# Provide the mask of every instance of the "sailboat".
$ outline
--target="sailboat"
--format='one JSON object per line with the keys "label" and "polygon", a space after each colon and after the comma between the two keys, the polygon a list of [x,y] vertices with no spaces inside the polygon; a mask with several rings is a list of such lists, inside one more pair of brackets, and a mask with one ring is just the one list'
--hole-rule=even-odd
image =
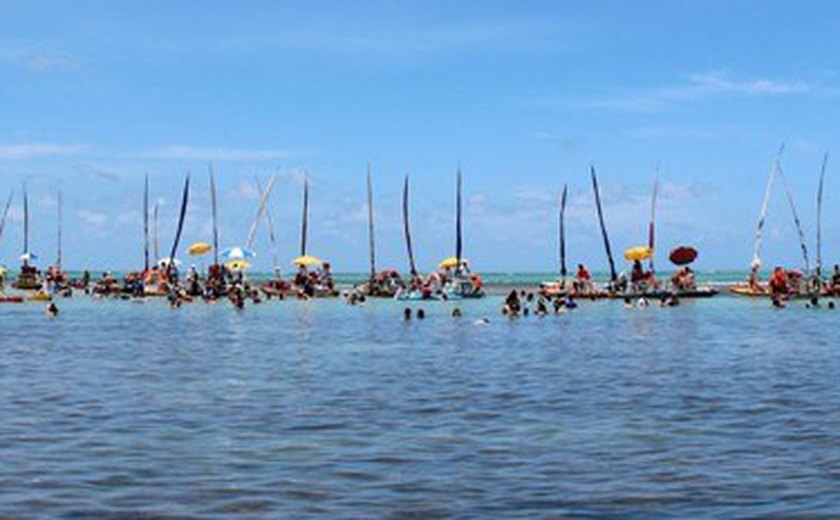
{"label": "sailboat", "polygon": [[[309,186],[308,175],[304,174],[303,197],[301,228],[301,242],[300,255],[292,263],[300,268],[295,277],[294,284],[299,292],[306,297],[334,297],[338,295],[333,282],[330,264],[322,261],[316,256],[310,255],[307,248],[309,213]],[[321,268],[312,273],[309,268]]]}
{"label": "sailboat", "polygon": [[[0,266],[0,303],[22,303],[24,300],[22,296],[16,295],[7,295],[4,293],[5,285],[5,278],[7,271],[5,267]],[[12,191],[9,195],[2,214],[0,217],[0,243],[1,243],[6,223],[13,198],[14,192]]]}
{"label": "sailboat", "polygon": [[40,290],[42,286],[40,274],[36,267],[29,264],[33,261],[37,260],[38,256],[31,252],[29,248],[29,210],[28,195],[25,184],[23,187],[23,210],[24,214],[23,223],[23,251],[20,257],[22,264],[20,274],[16,281],[12,284],[16,289],[25,290]]}
{"label": "sailboat", "polygon": [[65,296],[72,296],[72,290],[69,285],[68,277],[62,268],[63,258],[63,252],[62,248],[63,242],[63,202],[61,190],[57,192],[57,211],[56,260],[53,266],[48,269],[47,276],[47,280],[54,293],[61,294]]}
{"label": "sailboat", "polygon": [[484,298],[483,282],[478,274],[471,272],[467,261],[463,256],[462,203],[462,175],[460,167],[457,172],[456,183],[456,233],[455,256],[443,260],[438,267],[448,273],[453,272],[444,289],[447,296],[465,298]]}
{"label": "sailboat", "polygon": [[376,259],[373,195],[373,187],[371,171],[368,165],[366,178],[367,198],[368,238],[369,276],[367,281],[354,288],[359,293],[371,297],[393,298],[404,286],[403,280],[397,271],[393,269],[377,272]]}
{"label": "sailboat", "polygon": [[[759,282],[759,273],[762,266],[760,255],[764,226],[775,179],[778,177],[783,187],[795,225],[804,262],[805,273],[794,271],[789,272],[794,275],[790,281],[789,291],[786,297],[791,298],[806,298],[818,295],[821,291],[819,287],[812,292],[809,286],[808,279],[810,272],[810,262],[803,229],[792,194],[781,167],[781,156],[785,144],[781,145],[771,168],[761,208],[755,236],[753,260],[750,265],[750,274],[747,282],[734,285],[730,287],[730,292],[737,295],[755,297],[765,297],[771,294],[770,287],[763,285]],[[822,185],[822,174],[818,191],[818,243],[820,239],[819,227]],[[820,263],[819,252],[820,243],[818,244],[817,278],[819,275]],[[823,166],[823,173],[825,166],[825,160]]]}

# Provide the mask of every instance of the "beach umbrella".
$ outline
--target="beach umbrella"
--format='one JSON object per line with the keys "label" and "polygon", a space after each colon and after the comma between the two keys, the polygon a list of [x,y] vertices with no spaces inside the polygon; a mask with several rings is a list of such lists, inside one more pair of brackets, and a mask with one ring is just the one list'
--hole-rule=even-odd
{"label": "beach umbrella", "polygon": [[211,251],[212,247],[209,243],[203,242],[197,242],[188,247],[188,254],[192,256],[198,256],[203,255]]}
{"label": "beach umbrella", "polygon": [[697,250],[692,247],[686,246],[681,246],[672,250],[669,255],[669,260],[674,264],[678,266],[687,265],[695,261],[698,255]]}
{"label": "beach umbrella", "polygon": [[228,261],[225,265],[228,270],[233,271],[244,271],[250,267],[250,263],[246,260],[238,259],[240,260],[234,260]]}
{"label": "beach umbrella", "polygon": [[0,276],[4,276],[8,271],[8,269],[4,267],[0,267]]}
{"label": "beach umbrella", "polygon": [[293,264],[300,266],[312,266],[319,265],[322,263],[319,258],[311,255],[302,255],[292,261]]}
{"label": "beach umbrella", "polygon": [[244,247],[238,246],[227,248],[221,251],[221,255],[225,258],[229,260],[241,260],[250,259],[256,257],[256,253],[253,251]]}
{"label": "beach umbrella", "polygon": [[[440,262],[438,266],[439,269],[452,269],[458,267],[459,261],[457,257],[452,256],[445,259]],[[460,262],[462,266],[467,264],[467,260],[461,257]]]}
{"label": "beach umbrella", "polygon": [[653,255],[653,249],[647,246],[639,246],[637,247],[632,247],[625,250],[624,254],[624,258],[628,261],[642,261],[650,259]]}
{"label": "beach umbrella", "polygon": [[36,254],[29,252],[27,252],[20,256],[19,259],[24,262],[27,262],[36,261],[40,258]]}
{"label": "beach umbrella", "polygon": [[173,266],[177,268],[181,263],[181,261],[177,259],[162,258],[157,261],[157,266],[161,269],[165,269],[169,266],[171,261]]}

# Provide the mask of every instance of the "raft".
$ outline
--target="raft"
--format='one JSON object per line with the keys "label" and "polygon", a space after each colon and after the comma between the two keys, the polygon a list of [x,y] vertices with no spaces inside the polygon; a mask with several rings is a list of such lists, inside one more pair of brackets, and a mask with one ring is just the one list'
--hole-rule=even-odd
{"label": "raft", "polygon": [[23,303],[25,299],[21,296],[13,295],[0,295],[0,303]]}

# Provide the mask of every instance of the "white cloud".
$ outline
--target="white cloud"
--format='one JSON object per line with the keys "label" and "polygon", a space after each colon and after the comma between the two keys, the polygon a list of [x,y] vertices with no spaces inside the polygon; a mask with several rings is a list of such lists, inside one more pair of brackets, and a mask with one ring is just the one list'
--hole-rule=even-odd
{"label": "white cloud", "polygon": [[77,212],[78,218],[86,225],[96,228],[104,227],[108,221],[108,216],[103,213],[82,209]]}
{"label": "white cloud", "polygon": [[785,80],[761,78],[755,79],[737,79],[723,72],[713,72],[690,74],[682,84],[654,88],[639,92],[630,92],[626,94],[588,102],[587,106],[599,108],[638,112],[650,112],[666,108],[682,102],[691,102],[706,98],[728,96],[757,97],[796,95],[811,93],[819,90],[817,86],[803,80]]}
{"label": "white cloud", "polygon": [[36,143],[14,143],[12,144],[0,144],[0,160],[22,160],[40,157],[46,157],[69,156],[82,154],[90,148],[88,145],[80,144],[58,144]]}
{"label": "white cloud", "polygon": [[41,73],[64,72],[79,69],[82,65],[81,61],[66,54],[40,51],[38,52],[31,52],[26,56],[25,65],[30,72]]}

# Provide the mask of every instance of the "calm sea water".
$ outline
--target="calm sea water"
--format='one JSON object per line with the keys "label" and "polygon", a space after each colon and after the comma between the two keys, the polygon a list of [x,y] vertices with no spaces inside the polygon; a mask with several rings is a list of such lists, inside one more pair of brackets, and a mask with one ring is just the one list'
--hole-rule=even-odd
{"label": "calm sea water", "polygon": [[423,304],[429,318],[405,323],[401,318],[403,306],[386,300],[351,308],[338,301],[272,302],[237,312],[225,304],[188,306],[172,311],[163,302],[61,301],[58,319],[46,319],[39,304],[0,306],[0,515],[57,517],[154,516],[478,518],[513,517],[698,517],[840,515],[840,356],[835,333],[840,310],[808,310],[800,304],[774,312],[766,302],[722,297],[672,308],[624,309],[620,302],[581,302],[580,308],[566,315],[508,320],[498,315],[499,299],[462,303],[463,319],[449,317],[454,303]]}

